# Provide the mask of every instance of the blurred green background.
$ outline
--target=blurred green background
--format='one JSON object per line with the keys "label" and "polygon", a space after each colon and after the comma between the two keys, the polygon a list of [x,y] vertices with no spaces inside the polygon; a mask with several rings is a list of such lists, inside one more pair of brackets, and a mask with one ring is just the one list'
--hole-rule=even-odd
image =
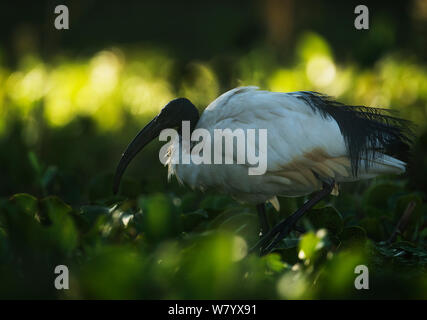
{"label": "blurred green background", "polygon": [[[0,298],[73,299],[77,298],[230,299],[427,298],[427,215],[425,178],[427,174],[427,1],[364,1],[370,11],[370,30],[355,30],[354,25],[356,1],[326,2],[307,0],[157,2],[129,1],[17,1],[0,2]],[[302,223],[309,230],[305,235],[292,234],[275,253],[262,258],[246,252],[257,241],[258,223],[255,207],[241,205],[224,195],[194,192],[179,186],[175,179],[167,183],[167,171],[158,160],[159,142],[153,142],[129,167],[119,196],[112,196],[112,176],[121,154],[134,135],[171,99],[182,95],[189,98],[201,111],[221,93],[239,85],[257,85],[264,89],[279,91],[313,90],[332,95],[344,103],[390,108],[416,123],[416,137],[406,174],[400,177],[383,177],[343,186],[339,197],[330,197],[311,211]],[[281,213],[268,208],[269,222],[277,222],[301,205],[305,199],[281,199]],[[70,290],[59,291],[54,288],[54,267],[60,264],[68,265],[70,272]],[[370,274],[370,290],[354,289],[355,265],[367,264]],[[57,4],[67,4],[70,14],[70,30],[56,30],[54,9]],[[403,224],[402,233],[392,236],[400,220]]]}

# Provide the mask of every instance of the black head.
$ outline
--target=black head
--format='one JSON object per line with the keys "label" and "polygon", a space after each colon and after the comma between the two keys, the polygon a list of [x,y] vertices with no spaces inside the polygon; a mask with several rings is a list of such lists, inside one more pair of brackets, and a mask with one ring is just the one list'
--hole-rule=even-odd
{"label": "black head", "polygon": [[157,121],[162,122],[166,128],[180,128],[183,121],[190,121],[191,130],[193,130],[197,123],[199,118],[199,113],[197,109],[188,99],[184,98],[178,98],[169,102],[160,112],[157,117]]}
{"label": "black head", "polygon": [[182,121],[190,121],[190,127],[191,131],[194,129],[199,119],[199,114],[197,109],[187,98],[178,98],[169,102],[154,119],[149,122],[137,135],[129,145],[123,154],[116,170],[114,181],[113,192],[117,193],[122,175],[133,158],[150,142],[157,137],[163,129],[177,129],[181,132]]}

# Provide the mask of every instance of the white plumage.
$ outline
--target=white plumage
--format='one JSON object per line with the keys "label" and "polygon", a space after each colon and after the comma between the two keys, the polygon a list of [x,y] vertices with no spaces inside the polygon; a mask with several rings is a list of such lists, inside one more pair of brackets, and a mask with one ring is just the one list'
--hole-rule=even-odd
{"label": "white plumage", "polygon": [[[405,163],[397,159],[379,152],[375,153],[373,158],[361,157],[359,171],[356,177],[353,173],[349,154],[344,137],[336,120],[330,116],[323,117],[320,112],[316,112],[309,104],[299,97],[303,92],[285,93],[262,91],[255,87],[239,87],[224,93],[209,105],[200,117],[196,127],[206,129],[213,135],[213,129],[267,129],[267,172],[263,175],[248,175],[249,164],[199,164],[172,164],[171,160],[180,148],[180,139],[175,139],[169,154],[169,175],[176,175],[177,179],[193,188],[205,189],[216,188],[240,201],[256,204],[262,203],[277,196],[299,196],[309,194],[322,188],[322,181],[346,182],[374,177],[380,174],[398,174],[405,171]],[[368,166],[364,165],[368,161]]]}

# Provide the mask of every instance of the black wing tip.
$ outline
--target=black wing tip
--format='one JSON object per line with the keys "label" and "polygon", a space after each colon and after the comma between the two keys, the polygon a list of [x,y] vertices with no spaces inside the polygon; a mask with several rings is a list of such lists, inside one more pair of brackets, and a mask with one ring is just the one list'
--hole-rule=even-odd
{"label": "black wing tip", "polygon": [[[407,159],[414,141],[416,126],[412,121],[405,119],[399,117],[399,112],[393,109],[375,108],[364,106],[357,106],[347,105],[337,101],[332,97],[318,92],[310,91],[301,91],[296,94],[296,97],[302,100],[315,112],[319,112],[322,117],[331,117],[337,122],[346,143],[352,165],[353,176],[357,176],[359,165],[363,157],[373,158],[377,150],[386,154],[394,156],[401,160]],[[379,148],[371,148],[376,145]]]}

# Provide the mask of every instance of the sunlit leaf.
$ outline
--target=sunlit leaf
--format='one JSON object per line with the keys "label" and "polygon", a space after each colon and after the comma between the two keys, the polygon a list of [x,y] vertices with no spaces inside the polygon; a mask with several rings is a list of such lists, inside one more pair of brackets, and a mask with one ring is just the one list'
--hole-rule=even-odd
{"label": "sunlit leaf", "polygon": [[299,243],[299,251],[298,255],[300,259],[303,259],[309,261],[313,258],[315,253],[319,247],[319,246],[321,239],[318,238],[313,232],[309,232],[305,234],[304,234]]}

